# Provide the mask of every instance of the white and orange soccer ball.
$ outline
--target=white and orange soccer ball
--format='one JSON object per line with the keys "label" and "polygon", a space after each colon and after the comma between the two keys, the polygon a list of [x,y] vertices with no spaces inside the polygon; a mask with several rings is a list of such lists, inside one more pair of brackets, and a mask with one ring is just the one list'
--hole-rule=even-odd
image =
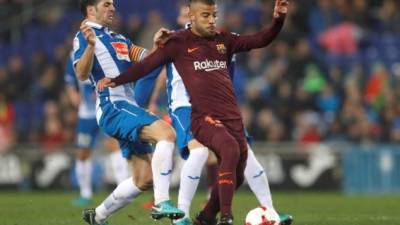
{"label": "white and orange soccer ball", "polygon": [[246,217],[245,221],[245,225],[280,225],[280,221],[279,216],[275,210],[261,206],[256,208],[249,211]]}

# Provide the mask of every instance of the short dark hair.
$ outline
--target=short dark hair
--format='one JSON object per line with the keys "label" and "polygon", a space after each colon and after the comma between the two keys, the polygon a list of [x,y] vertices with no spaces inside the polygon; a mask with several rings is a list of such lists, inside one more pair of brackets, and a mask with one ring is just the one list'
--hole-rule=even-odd
{"label": "short dark hair", "polygon": [[100,0],[80,0],[80,9],[82,13],[86,18],[87,16],[87,6],[92,6],[96,5],[96,3]]}
{"label": "short dark hair", "polygon": [[214,5],[216,4],[216,0],[189,0],[189,5],[193,3],[199,2],[202,3],[209,5]]}

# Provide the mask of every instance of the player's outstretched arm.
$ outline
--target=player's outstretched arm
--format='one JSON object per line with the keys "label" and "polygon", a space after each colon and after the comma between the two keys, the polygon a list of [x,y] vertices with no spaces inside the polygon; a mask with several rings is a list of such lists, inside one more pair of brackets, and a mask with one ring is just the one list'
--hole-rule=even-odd
{"label": "player's outstretched arm", "polygon": [[240,52],[244,51],[248,51],[252,49],[264,47],[268,45],[274,40],[281,30],[283,26],[286,15],[288,11],[289,1],[287,0],[276,0],[274,8],[273,17],[273,21],[271,25],[267,28],[257,33],[249,35],[234,36],[231,40],[230,44],[232,53]]}
{"label": "player's outstretched arm", "polygon": [[278,19],[286,16],[288,12],[289,0],[276,0],[274,8],[273,17]]}
{"label": "player's outstretched arm", "polygon": [[108,78],[107,76],[101,80],[97,81],[97,87],[98,91],[102,91],[105,87],[114,87],[123,84],[127,83],[134,82],[145,76],[158,67],[166,63],[170,60],[170,56],[172,51],[169,49],[173,49],[172,45],[171,48],[163,47],[164,48],[159,48],[141,61],[138,62],[131,67],[127,70],[118,76],[114,78]]}
{"label": "player's outstretched arm", "polygon": [[77,78],[82,81],[88,79],[91,70],[93,65],[94,53],[96,41],[96,36],[93,30],[90,26],[86,24],[87,20],[84,20],[81,24],[80,29],[85,38],[87,42],[87,45],[85,51],[77,62],[75,66]]}

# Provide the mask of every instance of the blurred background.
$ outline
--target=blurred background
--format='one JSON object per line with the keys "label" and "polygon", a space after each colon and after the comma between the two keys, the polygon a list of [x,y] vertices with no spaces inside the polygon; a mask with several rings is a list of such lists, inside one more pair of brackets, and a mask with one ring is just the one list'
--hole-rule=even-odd
{"label": "blurred background", "polygon": [[[273,190],[331,190],[349,193],[373,193],[400,192],[400,2],[396,0],[292,0],[285,26],[278,38],[267,48],[238,55],[234,84],[236,93],[242,109],[245,126],[254,138],[254,149],[268,176]],[[77,0],[0,0],[0,188],[17,188],[23,190],[50,188],[73,189],[76,185],[73,170],[74,147],[77,110],[69,100],[64,90],[64,68],[72,46],[72,41],[82,19]],[[173,29],[179,29],[175,22],[181,0],[114,0],[119,15],[114,29],[124,34],[137,44],[150,48],[153,34],[162,26]],[[273,0],[219,0],[219,22],[221,27],[242,34],[254,32],[270,24],[273,7]],[[112,181],[103,145],[100,141],[98,145],[96,171],[93,181],[100,190]],[[166,103],[163,97],[159,102],[161,115],[166,114]],[[174,184],[178,184],[179,170],[174,171]],[[177,161],[177,169],[181,162]]]}

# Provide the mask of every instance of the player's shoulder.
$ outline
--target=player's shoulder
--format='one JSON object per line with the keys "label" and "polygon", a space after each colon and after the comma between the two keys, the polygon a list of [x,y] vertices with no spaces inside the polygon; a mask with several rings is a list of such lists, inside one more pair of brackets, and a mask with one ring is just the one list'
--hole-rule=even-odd
{"label": "player's shoulder", "polygon": [[184,42],[186,38],[185,30],[183,29],[179,29],[181,30],[175,30],[171,35],[169,39],[166,44],[170,45],[173,44],[178,44]]}
{"label": "player's shoulder", "polygon": [[80,31],[78,31],[75,35],[74,39],[73,40],[73,52],[77,51],[82,47],[80,46],[84,46],[85,41],[84,41],[85,39],[82,32]]}
{"label": "player's shoulder", "polygon": [[171,38],[171,40],[175,40],[178,41],[186,39],[186,38],[188,35],[188,33],[186,29],[178,29],[180,30],[175,30],[172,35]]}
{"label": "player's shoulder", "polygon": [[84,38],[83,34],[80,30],[76,32],[74,38],[75,39],[80,39]]}
{"label": "player's shoulder", "polygon": [[77,43],[82,42],[86,39],[85,38],[82,32],[80,31],[76,32],[76,33],[74,37],[74,41],[73,39],[74,42],[79,42]]}

